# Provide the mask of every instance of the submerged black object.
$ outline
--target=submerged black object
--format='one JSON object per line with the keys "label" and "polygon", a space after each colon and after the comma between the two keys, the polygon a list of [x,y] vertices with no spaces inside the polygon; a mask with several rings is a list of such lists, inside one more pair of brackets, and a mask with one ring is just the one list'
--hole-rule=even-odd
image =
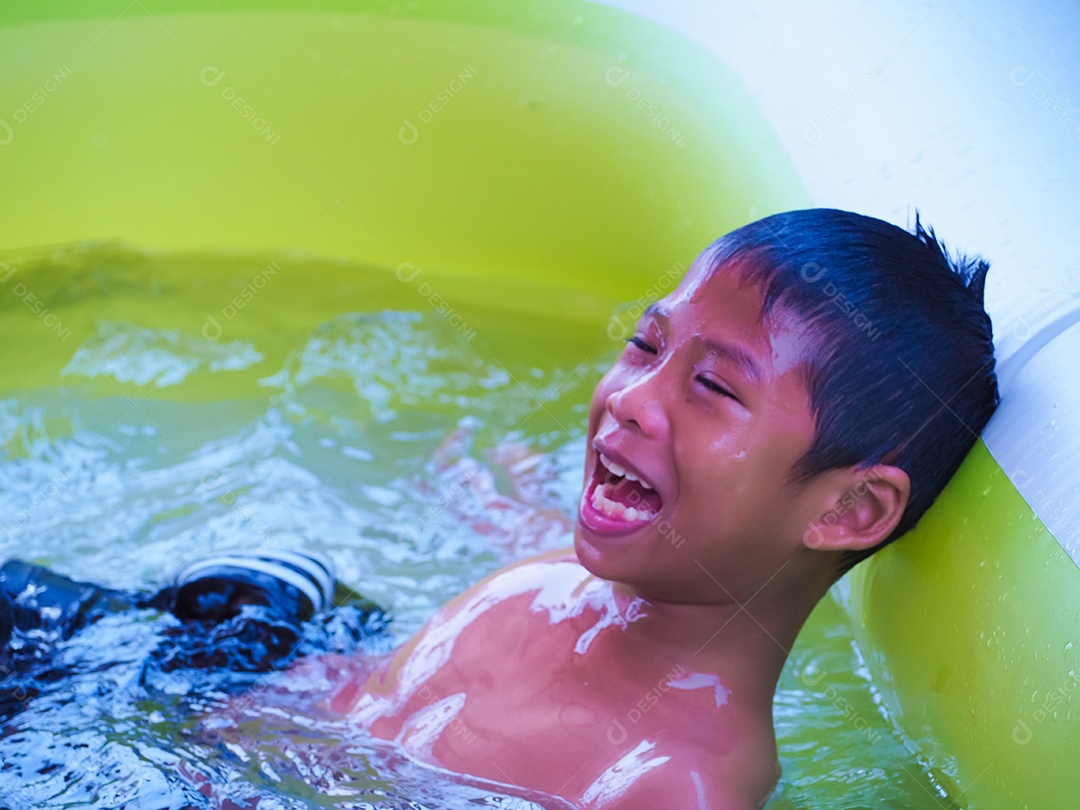
{"label": "submerged black object", "polygon": [[13,607],[9,598],[4,591],[0,588],[0,647],[6,647],[14,626]]}
{"label": "submerged black object", "polygon": [[260,605],[268,608],[280,619],[302,622],[329,608],[334,600],[335,578],[332,564],[320,555],[284,550],[272,549],[252,552],[235,552],[193,562],[183,567],[176,575],[173,613],[183,619],[225,621],[239,614],[243,605]]}
{"label": "submerged black object", "polygon": [[133,607],[150,607],[173,612],[180,620],[223,623],[239,615],[244,605],[260,606],[277,622],[298,625],[333,606],[336,585],[333,565],[320,555],[275,549],[252,552],[232,552],[189,563],[179,570],[172,585],[154,594],[128,593],[70,579],[43,566],[11,559],[0,566],[0,643],[7,643],[14,629],[57,640],[69,639],[75,632],[106,614]]}
{"label": "submerged black object", "polygon": [[[42,566],[18,560],[9,560],[0,567],[0,602],[7,602],[8,637],[14,629],[33,634],[40,639],[59,640],[70,638],[76,631],[106,614],[133,606],[135,598],[123,592],[73,580]],[[0,631],[6,622],[0,617]],[[6,611],[0,606],[0,614]]]}
{"label": "submerged black object", "polygon": [[68,666],[56,652],[77,632],[107,615],[149,608],[176,617],[162,622],[157,643],[144,661],[141,681],[146,688],[175,692],[178,687],[167,679],[182,670],[214,670],[222,688],[245,685],[254,674],[280,668],[299,656],[320,652],[355,650],[361,642],[381,636],[389,620],[383,609],[337,582],[332,564],[320,555],[274,549],[249,552],[230,552],[184,565],[169,586],[155,593],[118,591],[71,579],[42,566],[13,559],[0,566],[0,721],[23,710],[32,698],[60,687]]}
{"label": "submerged black object", "polygon": [[335,578],[332,564],[320,555],[275,549],[233,552],[189,563],[178,572],[173,586],[166,590],[172,613],[185,622],[183,627],[168,631],[150,657],[155,667],[164,672],[186,669],[225,669],[235,672],[263,672],[280,667],[294,658],[303,639],[300,625],[334,606]]}
{"label": "submerged black object", "polygon": [[9,560],[0,567],[0,721],[24,710],[52,675],[50,664],[56,645],[106,614],[134,606],[132,597],[125,593],[71,580],[44,567],[18,560]]}

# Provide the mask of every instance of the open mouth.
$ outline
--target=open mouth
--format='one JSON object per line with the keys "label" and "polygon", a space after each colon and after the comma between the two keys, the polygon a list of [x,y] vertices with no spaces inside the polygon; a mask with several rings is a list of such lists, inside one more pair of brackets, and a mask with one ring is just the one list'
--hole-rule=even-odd
{"label": "open mouth", "polygon": [[597,451],[595,457],[593,475],[582,497],[581,514],[591,528],[608,530],[631,529],[655,519],[662,509],[663,503],[662,498],[649,481]]}

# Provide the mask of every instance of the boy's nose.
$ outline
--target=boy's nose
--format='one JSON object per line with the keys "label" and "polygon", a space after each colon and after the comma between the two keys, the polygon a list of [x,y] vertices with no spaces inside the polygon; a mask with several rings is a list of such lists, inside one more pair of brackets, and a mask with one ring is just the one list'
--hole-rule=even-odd
{"label": "boy's nose", "polygon": [[659,398],[654,375],[650,375],[609,394],[606,403],[606,409],[621,427],[638,431],[647,436],[654,437],[662,436],[667,430],[667,419],[663,405]]}

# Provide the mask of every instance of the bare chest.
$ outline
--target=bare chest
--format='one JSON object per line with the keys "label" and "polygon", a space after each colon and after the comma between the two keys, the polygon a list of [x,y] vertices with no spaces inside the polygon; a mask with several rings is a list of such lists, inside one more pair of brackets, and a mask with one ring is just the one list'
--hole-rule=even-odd
{"label": "bare chest", "polygon": [[[675,737],[686,748],[695,745],[693,725],[700,722],[711,696],[701,694],[687,668],[650,659],[627,644],[622,628],[606,619],[602,611],[587,611],[552,622],[551,614],[509,602],[476,618],[454,635],[452,648],[435,657],[426,652],[422,641],[400,668],[391,667],[393,685],[382,713],[368,725],[375,735],[398,741],[415,755],[454,770],[567,795],[582,790],[633,751],[667,738],[667,748]],[[417,673],[415,659],[426,657],[430,668]]]}

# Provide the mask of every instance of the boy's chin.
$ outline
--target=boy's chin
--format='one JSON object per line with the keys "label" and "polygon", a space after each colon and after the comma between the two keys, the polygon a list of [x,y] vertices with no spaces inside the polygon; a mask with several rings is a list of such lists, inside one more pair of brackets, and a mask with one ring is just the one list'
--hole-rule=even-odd
{"label": "boy's chin", "polygon": [[573,548],[580,564],[593,575],[607,579],[604,575],[603,553],[585,539],[580,524],[575,528]]}
{"label": "boy's chin", "polygon": [[575,528],[573,548],[579,563],[590,573],[601,579],[619,582],[625,582],[633,578],[628,568],[629,559],[625,552],[615,556],[611,550],[591,543],[580,525]]}

